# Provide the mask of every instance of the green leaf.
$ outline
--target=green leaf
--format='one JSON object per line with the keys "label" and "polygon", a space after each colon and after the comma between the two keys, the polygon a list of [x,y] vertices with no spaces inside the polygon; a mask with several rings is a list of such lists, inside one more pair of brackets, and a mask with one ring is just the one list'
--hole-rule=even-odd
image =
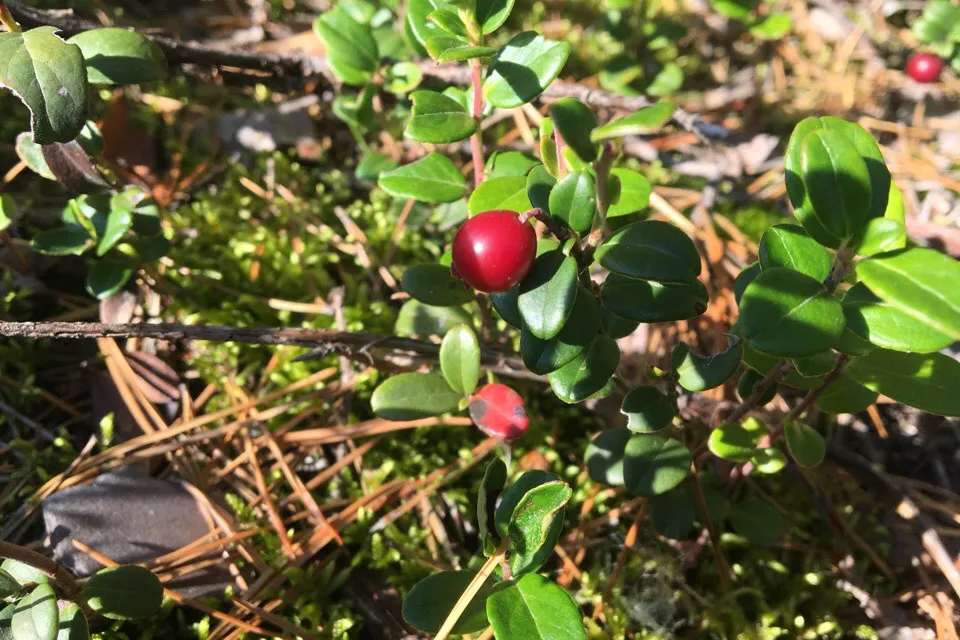
{"label": "green leaf", "polygon": [[52,172],[44,159],[42,147],[33,141],[30,132],[25,132],[18,135],[16,141],[16,152],[21,161],[25,163],[30,170],[42,177],[52,181],[57,181],[56,176]]}
{"label": "green leaf", "polygon": [[595,142],[616,138],[621,138],[632,135],[648,135],[659,132],[669,121],[676,109],[676,105],[672,103],[663,101],[643,108],[628,116],[616,120],[593,130],[589,137]]}
{"label": "green leaf", "polygon": [[445,8],[446,3],[441,0],[409,0],[406,7],[406,15],[407,25],[415,40],[421,47],[426,45],[430,37],[444,35],[445,31],[427,17],[436,10]]}
{"label": "green leaf", "polygon": [[473,45],[457,38],[444,35],[434,35],[429,37],[426,42],[426,48],[432,58],[438,62],[461,61],[471,59],[492,57],[497,50],[489,47]]}
{"label": "green leaf", "polygon": [[505,152],[494,152],[490,157],[486,165],[487,178],[495,178],[509,176],[526,176],[536,167],[541,166],[540,162],[524,153],[517,151],[509,151]]}
{"label": "green leaf", "polygon": [[552,217],[571,229],[579,233],[583,233],[590,229],[596,212],[596,193],[593,177],[585,171],[579,171],[568,174],[555,185],[549,195],[548,210]]}
{"label": "green leaf", "polygon": [[557,183],[557,179],[552,175],[544,165],[538,165],[528,174],[526,182],[526,191],[529,201],[532,206],[540,209],[550,215],[550,199],[552,191]]}
{"label": "green leaf", "polygon": [[364,154],[358,163],[354,173],[357,179],[363,181],[376,181],[379,177],[381,173],[390,171],[396,168],[398,164],[396,160],[385,154],[370,152]]}
{"label": "green leaf", "polygon": [[504,488],[507,478],[507,468],[503,460],[497,458],[487,466],[479,489],[477,501],[477,513],[479,537],[483,546],[486,542],[489,535],[498,538],[494,519],[497,499]]}
{"label": "green leaf", "polygon": [[489,34],[495,31],[505,22],[514,8],[515,0],[477,0],[475,7],[475,14],[483,34]]}
{"label": "green leaf", "polygon": [[96,122],[92,121],[87,121],[79,136],[76,140],[83,150],[92,156],[99,156],[103,152],[105,144],[102,133]]}
{"label": "green leaf", "polygon": [[734,283],[734,288],[735,300],[739,306],[743,293],[749,284],[753,282],[762,270],[760,262],[756,261],[743,268],[737,276]]}
{"label": "green leaf", "polygon": [[469,395],[476,389],[480,373],[480,347],[478,339],[472,329],[467,324],[461,324],[448,331],[442,342],[439,356],[442,373],[447,382],[452,389],[460,393]]}
{"label": "green leaf", "polygon": [[166,59],[161,49],[152,41],[133,31],[121,28],[101,28],[82,32],[70,38],[67,42],[80,48],[86,63],[88,83],[99,85],[125,85],[160,81],[166,78]]}
{"label": "green leaf", "polygon": [[462,395],[451,388],[442,375],[437,373],[402,373],[389,378],[376,388],[371,397],[371,407],[376,415],[387,420],[400,421],[414,420],[439,415],[457,410]]}
{"label": "green leaf", "polygon": [[739,21],[745,21],[756,7],[758,0],[710,0],[711,6],[718,12],[728,18]]}
{"label": "green leaf", "polygon": [[45,584],[51,580],[46,574],[35,568],[26,564],[13,559],[6,559],[0,565],[0,569],[21,585],[36,584]]}
{"label": "green leaf", "polygon": [[601,329],[604,333],[615,339],[619,339],[632,334],[637,330],[639,323],[620,317],[608,309],[604,304],[600,306]]}
{"label": "green leaf", "polygon": [[590,291],[581,286],[577,294],[572,312],[557,336],[549,340],[538,339],[527,327],[521,330],[520,352],[525,366],[531,371],[540,375],[546,375],[566,365],[584,351],[596,336],[600,326],[600,316],[597,301]]}
{"label": "green leaf", "polygon": [[16,640],[13,634],[12,625],[12,617],[16,607],[16,604],[12,604],[0,603],[0,640]]}
{"label": "green leaf", "polygon": [[775,542],[779,538],[782,528],[781,514],[776,508],[757,498],[748,498],[734,506],[729,520],[735,532],[755,545],[769,545]]}
{"label": "green leaf", "polygon": [[611,176],[619,180],[620,184],[620,190],[618,196],[609,206],[607,212],[607,219],[627,215],[641,211],[647,207],[652,190],[650,183],[642,174],[625,168],[616,168],[611,171]]}
{"label": "green leaf", "polygon": [[76,45],[68,44],[56,35],[57,29],[50,26],[43,26],[24,32],[0,32],[0,88],[10,89],[30,111],[33,140],[40,145],[71,142],[79,135],[86,122],[87,98],[87,74],[82,52]]}
{"label": "green leaf", "polygon": [[527,192],[527,178],[523,176],[503,176],[489,179],[481,183],[472,193],[468,202],[468,211],[471,216],[487,211],[496,210],[508,210],[522,213],[532,208]]}
{"label": "green leaf", "polygon": [[102,257],[121,240],[126,233],[133,226],[133,211],[125,209],[114,209],[107,217],[105,228],[97,247],[97,255]]}
{"label": "green leaf", "polygon": [[10,226],[17,217],[17,209],[16,204],[12,197],[6,194],[0,194],[0,231],[4,231]]}
{"label": "green leaf", "polygon": [[760,274],[745,290],[741,300],[739,325],[740,335],[755,349],[774,356],[787,357],[808,356],[829,349],[842,333],[845,322],[841,303],[831,296],[820,282],[799,272],[781,268],[772,268]]}
{"label": "green leaf", "polygon": [[744,462],[750,459],[755,453],[755,445],[752,434],[738,424],[725,424],[712,430],[708,440],[708,448],[717,457],[735,462]]}
{"label": "green leaf", "polygon": [[398,95],[409,93],[422,83],[423,73],[418,64],[408,61],[402,61],[392,64],[385,72],[385,79],[384,88],[391,93]]}
{"label": "green leaf", "polygon": [[934,43],[948,42],[952,33],[960,22],[960,7],[956,6],[949,0],[931,0],[925,4],[923,12],[919,18],[913,23],[912,31],[920,42],[929,44]]}
{"label": "green leaf", "polygon": [[542,93],[551,82],[558,76],[570,53],[571,47],[566,43],[550,41],[533,31],[527,31],[514,36],[497,54],[492,62],[489,74],[484,82],[483,88],[486,98],[496,108],[516,108],[532,100]]}
{"label": "green leaf", "polygon": [[884,254],[860,262],[856,268],[857,275],[877,296],[925,325],[960,341],[960,263],[950,257],[931,249],[912,248]]}
{"label": "green leaf", "polygon": [[386,192],[398,198],[411,198],[428,203],[442,203],[455,201],[467,194],[467,184],[461,172],[448,157],[438,152],[433,152],[419,160],[389,172],[381,174],[378,184]]}
{"label": "green leaf", "polygon": [[11,626],[15,640],[56,640],[58,631],[59,613],[57,603],[57,597],[52,587],[48,584],[40,584],[32,592],[17,603],[11,619]]}
{"label": "green leaf", "polygon": [[693,318],[703,313],[707,309],[708,296],[705,286],[699,281],[692,284],[675,285],[630,278],[616,274],[610,274],[601,288],[603,305],[610,311],[626,320],[645,323],[670,322]]}
{"label": "green leaf", "polygon": [[35,251],[47,255],[80,255],[93,246],[93,240],[85,229],[78,226],[69,226],[39,232],[31,241],[31,246]]}
{"label": "green leaf", "polygon": [[629,429],[619,428],[614,428],[603,431],[588,444],[584,456],[586,468],[589,476],[593,481],[615,486],[619,486],[624,484],[623,462],[627,443],[633,434]]}
{"label": "green leaf", "polygon": [[882,348],[898,351],[925,353],[938,351],[950,345],[956,340],[952,337],[920,322],[900,308],[882,300],[861,282],[855,285],[847,291],[843,299],[843,308],[848,328],[858,337]]}
{"label": "green leaf", "polygon": [[781,13],[773,13],[767,15],[757,22],[750,26],[749,31],[753,36],[763,40],[777,40],[787,35],[792,30],[792,20],[789,14]]}
{"label": "green leaf", "polygon": [[[752,396],[758,383],[765,377],[753,369],[747,369],[738,381],[738,394],[743,401]],[[772,384],[759,399],[757,406],[763,406],[769,403],[777,394],[778,388],[778,384]]]}
{"label": "green leaf", "polygon": [[882,253],[902,249],[906,246],[907,237],[905,225],[899,220],[883,217],[885,218],[874,218],[868,221],[863,230],[851,243],[857,255],[864,256],[872,256]]}
{"label": "green leaf", "polygon": [[99,300],[107,298],[121,289],[129,280],[133,272],[132,268],[124,262],[105,257],[96,262],[89,271],[86,282],[86,291]]}
{"label": "green leaf", "polygon": [[21,590],[22,586],[14,577],[4,570],[0,568],[0,600],[5,599]]}
{"label": "green leaf", "polygon": [[497,313],[509,324],[516,328],[521,328],[523,322],[518,306],[519,286],[516,286],[504,292],[490,294],[490,300]]}
{"label": "green leaf", "polygon": [[845,369],[847,374],[866,388],[890,397],[899,402],[931,413],[952,416],[960,416],[960,396],[957,392],[957,382],[960,378],[960,362],[942,353],[920,354],[901,353],[878,348],[870,354],[852,359]]}
{"label": "green leaf", "polygon": [[599,154],[600,146],[591,140],[590,132],[597,126],[596,116],[590,108],[575,98],[563,98],[552,104],[549,109],[549,113],[555,128],[566,144],[577,156],[583,163],[590,163],[596,160]]}
{"label": "green leaf", "polygon": [[544,166],[551,175],[555,177],[559,177],[559,172],[558,159],[554,127],[552,119],[548,118],[542,118],[540,125],[540,156]]}
{"label": "green leaf", "polygon": [[583,401],[603,388],[616,371],[620,358],[620,351],[615,340],[606,335],[600,334],[570,362],[548,375],[551,386],[555,394],[566,403],[571,404]]}
{"label": "green leaf", "polygon": [[780,472],[787,464],[787,458],[780,449],[773,447],[764,448],[756,450],[751,462],[754,466],[757,472],[765,474],[775,474]]}
{"label": "green leaf", "polygon": [[577,294],[577,266],[574,258],[565,255],[559,250],[551,250],[537,257],[525,279],[520,284],[518,306],[521,315],[526,326],[534,336],[548,341],[557,335],[572,312]]}
{"label": "green leaf", "polygon": [[373,85],[366,84],[360,94],[352,95],[343,92],[335,97],[332,106],[332,110],[335,116],[349,125],[363,129],[369,127],[373,122],[374,115],[372,97],[373,99]]}
{"label": "green leaf", "polygon": [[71,603],[60,612],[58,630],[57,640],[89,640],[90,636],[87,619],[77,604]]}
{"label": "green leaf", "polygon": [[630,439],[626,447],[624,463],[624,477],[627,490],[633,495],[650,497],[667,492],[681,483],[690,472],[691,456],[689,451],[680,441],[656,435],[637,434]]}
{"label": "green leaf", "polygon": [[638,386],[629,391],[624,398],[621,408],[621,413],[627,416],[627,426],[629,430],[640,433],[653,433],[669,427],[678,413],[672,399],[653,386]]}
{"label": "green leaf", "polygon": [[323,14],[314,21],[314,30],[323,42],[327,50],[327,60],[332,70],[344,83],[352,85],[362,85],[370,81],[379,66],[379,52],[371,28],[354,20],[347,12],[341,9],[334,9]]}
{"label": "green leaf", "polygon": [[442,336],[454,326],[460,323],[472,323],[472,316],[463,307],[439,307],[424,304],[412,299],[403,304],[398,314],[394,327],[395,333],[402,336],[411,336],[415,335],[426,336]]}
{"label": "green leaf", "polygon": [[697,516],[697,500],[691,482],[684,482],[668,492],[651,498],[649,502],[648,518],[655,530],[668,538],[679,540],[689,539]]}
{"label": "green leaf", "polygon": [[530,556],[538,552],[547,540],[547,535],[557,519],[563,516],[563,508],[572,496],[572,489],[562,480],[543,484],[529,491],[522,497],[514,510],[508,525],[508,532],[511,545],[519,555]]}
{"label": "green leaf", "polygon": [[826,444],[821,434],[805,423],[794,420],[787,420],[784,426],[784,433],[787,446],[791,454],[800,466],[809,468],[817,466],[823,461],[826,451]]}
{"label": "green leaf", "polygon": [[650,220],[632,223],[622,228],[598,248],[595,255],[600,264],[611,271],[631,278],[676,284],[686,284],[695,283],[701,271],[701,260],[694,244],[686,234],[670,223]]}
{"label": "green leaf", "polygon": [[404,131],[405,137],[418,141],[437,144],[456,142],[467,138],[475,132],[477,124],[471,115],[456,101],[438,92],[421,90],[411,94],[412,105],[411,116]]}
{"label": "green leaf", "polygon": [[781,224],[772,227],[765,232],[761,238],[759,246],[759,261],[763,270],[779,267],[803,273],[821,282],[829,276],[831,267],[831,260],[825,249],[799,226],[790,224]]}
{"label": "green leaf", "polygon": [[556,584],[535,573],[529,573],[514,581],[504,583],[491,594],[487,601],[487,615],[497,638],[505,640],[586,640],[587,636],[584,628],[580,609],[569,594]]}
{"label": "green leaf", "polygon": [[864,410],[870,405],[875,403],[878,397],[877,393],[863,386],[848,376],[842,376],[827,385],[816,401],[816,406],[823,411],[834,414],[857,413]]}
{"label": "green leaf", "polygon": [[673,94],[680,90],[684,79],[683,72],[680,66],[673,62],[669,62],[660,70],[646,89],[646,93],[651,96],[660,97]]}
{"label": "green leaf", "polygon": [[[433,634],[438,632],[460,598],[476,575],[475,571],[462,570],[460,571],[444,571],[431,575],[417,583],[403,600],[402,615],[405,621],[419,630]],[[470,634],[479,632],[489,626],[486,610],[486,602],[496,583],[492,576],[485,581],[469,604],[452,630],[454,634]]]}
{"label": "green leaf", "polygon": [[427,19],[435,24],[447,33],[463,40],[468,39],[467,31],[463,21],[455,10],[444,8],[433,11],[428,14]]}
{"label": "green leaf", "polygon": [[792,361],[795,369],[798,374],[805,378],[818,378],[825,375],[835,368],[838,356],[832,351],[825,351],[810,356],[795,358]]}
{"label": "green leaf", "polygon": [[675,347],[671,355],[671,366],[678,377],[678,384],[686,390],[697,392],[703,391],[720,386],[734,375],[739,366],[743,356],[743,342],[738,336],[727,334],[730,346],[720,353],[707,356],[702,356],[696,353],[686,344],[682,342]]}
{"label": "green leaf", "polygon": [[800,169],[811,206],[809,212],[805,208],[794,210],[803,227],[820,243],[833,247],[837,246],[837,241],[852,238],[858,234],[869,219],[871,199],[871,187],[870,174],[864,159],[853,143],[844,134],[834,130],[820,129],[807,134],[800,143]]}
{"label": "green leaf", "polygon": [[169,240],[162,235],[156,235],[136,240],[133,244],[141,260],[147,262],[154,261],[166,256],[170,253],[172,246]]}

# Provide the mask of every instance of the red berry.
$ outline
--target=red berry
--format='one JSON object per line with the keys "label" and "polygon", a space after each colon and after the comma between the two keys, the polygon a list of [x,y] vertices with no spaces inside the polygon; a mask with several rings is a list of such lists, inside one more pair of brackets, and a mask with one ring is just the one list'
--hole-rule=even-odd
{"label": "red berry", "polygon": [[522,220],[516,212],[505,210],[495,210],[481,213],[465,222],[456,233],[452,249],[452,273],[480,292],[495,293],[506,291],[522,280],[530,269],[536,255],[537,237],[532,225]]}
{"label": "red berry", "polygon": [[489,384],[480,388],[471,398],[469,405],[470,415],[475,424],[485,433],[489,436],[506,440],[515,439],[525,434],[529,426],[529,421],[523,401],[517,392],[503,384]]}
{"label": "red berry", "polygon": [[915,53],[907,60],[906,70],[907,74],[914,80],[921,83],[928,83],[935,82],[939,77],[943,68],[944,64],[941,58],[932,54],[926,53]]}

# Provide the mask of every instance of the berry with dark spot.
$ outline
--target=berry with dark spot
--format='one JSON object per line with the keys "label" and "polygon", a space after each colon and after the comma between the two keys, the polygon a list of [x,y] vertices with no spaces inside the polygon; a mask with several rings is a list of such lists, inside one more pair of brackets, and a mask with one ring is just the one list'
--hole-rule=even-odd
{"label": "berry with dark spot", "polygon": [[457,232],[452,246],[452,273],[478,291],[489,293],[497,293],[506,291],[518,283],[526,276],[536,255],[537,238],[533,227],[514,211],[494,210],[481,213],[466,221]]}
{"label": "berry with dark spot", "polygon": [[470,398],[469,411],[473,422],[485,433],[489,436],[505,440],[512,440],[520,437],[525,434],[529,426],[529,421],[523,401],[519,394],[506,385],[494,383],[483,386]]}
{"label": "berry with dark spot", "polygon": [[906,73],[914,80],[921,83],[928,83],[935,82],[939,77],[942,71],[944,64],[941,58],[935,55],[928,53],[914,53],[908,60],[906,66]]}

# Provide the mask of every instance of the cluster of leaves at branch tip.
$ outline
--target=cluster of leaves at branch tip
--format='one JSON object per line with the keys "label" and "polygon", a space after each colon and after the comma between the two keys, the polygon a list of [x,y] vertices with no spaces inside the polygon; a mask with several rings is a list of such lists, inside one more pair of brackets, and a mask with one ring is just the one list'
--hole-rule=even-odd
{"label": "cluster of leaves at branch tip", "polygon": [[0,638],[15,640],[90,640],[88,614],[115,620],[130,620],[148,618],[159,610],[163,601],[163,588],[158,578],[150,571],[138,566],[118,566],[101,570],[89,578],[80,593],[66,595],[69,585],[58,583],[57,579],[30,565],[16,559],[6,559],[0,566],[0,598],[3,602],[0,612]]}

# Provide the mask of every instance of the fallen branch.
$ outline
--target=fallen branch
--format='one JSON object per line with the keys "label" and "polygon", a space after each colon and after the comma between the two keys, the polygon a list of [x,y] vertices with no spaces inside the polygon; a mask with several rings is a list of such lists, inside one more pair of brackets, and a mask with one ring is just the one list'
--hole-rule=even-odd
{"label": "fallen branch", "polygon": [[[324,57],[312,55],[285,55],[257,52],[243,52],[213,47],[195,42],[185,42],[166,36],[142,34],[158,45],[171,63],[182,65],[200,65],[229,68],[266,74],[286,84],[328,73],[329,67]],[[555,81],[541,94],[543,99],[552,101],[571,96],[593,107],[622,111],[634,111],[653,103],[643,96],[628,97],[581,86],[575,83]],[[76,17],[72,10],[48,10],[25,6],[17,2],[6,2],[11,12],[24,27],[31,28],[44,25],[57,27],[67,36],[103,26]],[[721,126],[705,122],[697,115],[678,108],[672,118],[681,127],[705,139],[728,140],[733,138],[730,131]],[[442,65],[427,61],[419,64],[425,79],[468,87],[472,82],[470,70],[457,65]]]}

